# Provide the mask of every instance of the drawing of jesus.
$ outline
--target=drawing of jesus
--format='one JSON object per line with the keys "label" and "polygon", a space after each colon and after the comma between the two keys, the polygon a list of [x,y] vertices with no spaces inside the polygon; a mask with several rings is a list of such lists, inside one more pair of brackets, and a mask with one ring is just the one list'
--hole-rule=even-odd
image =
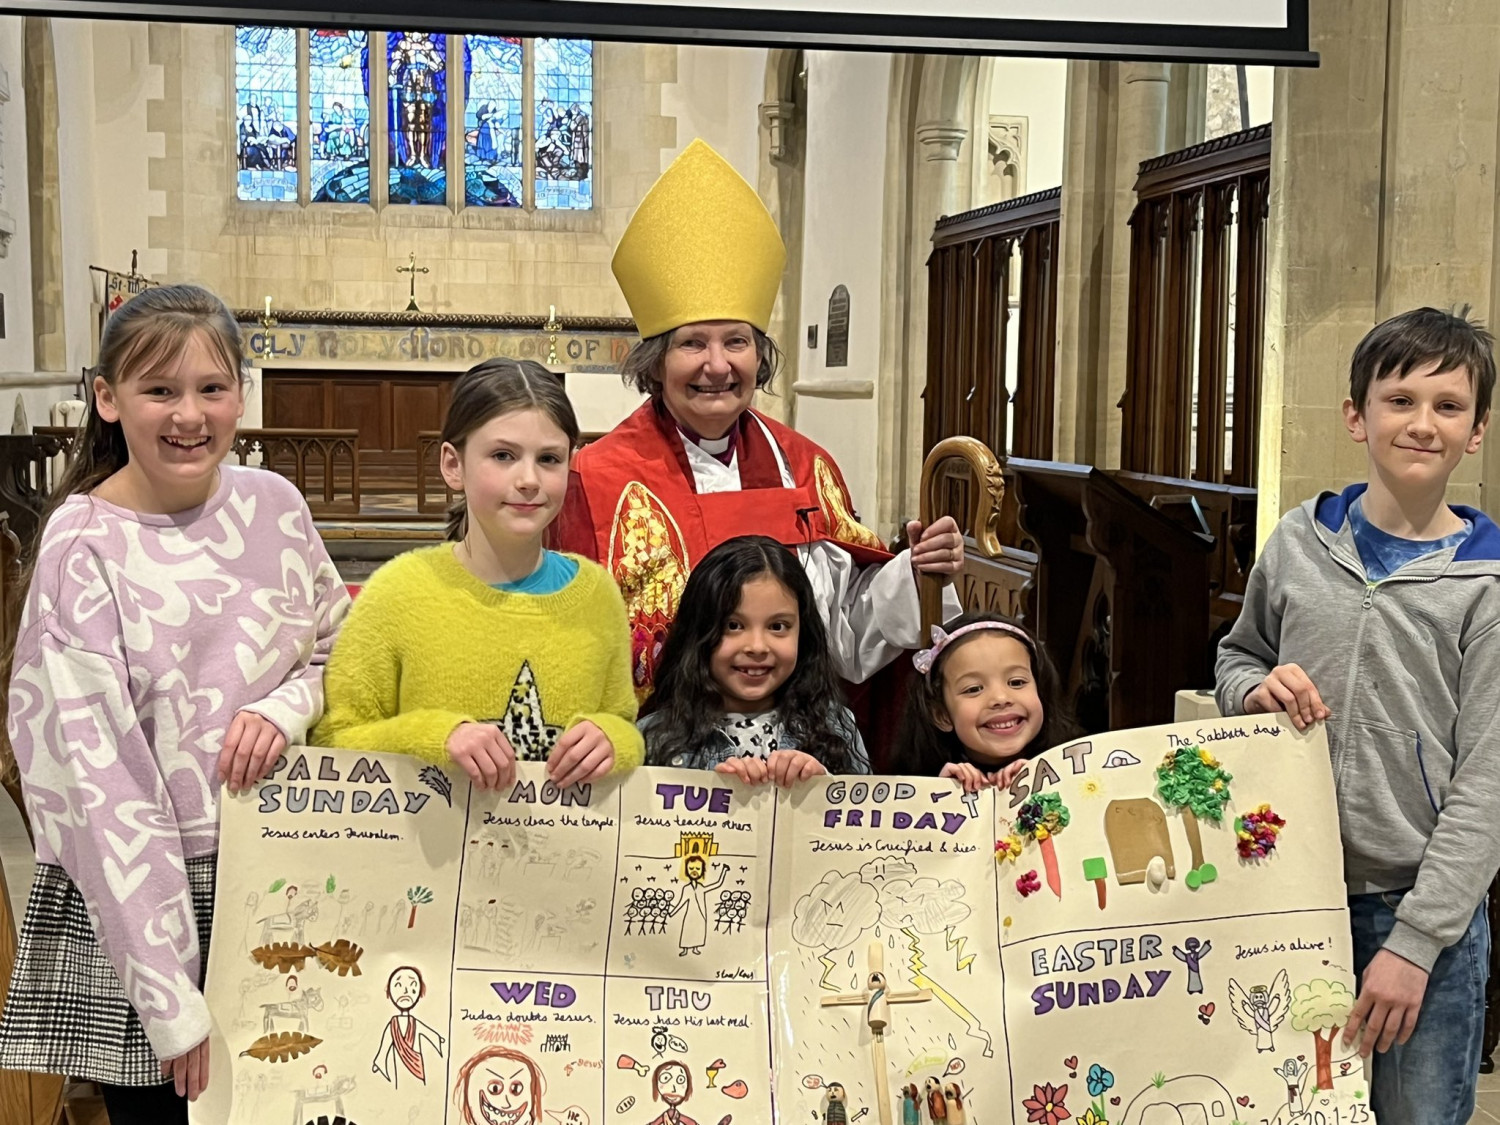
{"label": "drawing of jesus", "polygon": [[728,873],[727,866],[722,865],[717,880],[712,884],[704,884],[707,865],[702,856],[692,855],[684,862],[684,869],[688,882],[673,910],[673,915],[685,911],[679,940],[680,950],[679,956],[685,956],[690,952],[696,955],[701,954],[708,928],[708,892],[721,887]]}
{"label": "drawing of jesus", "polygon": [[693,1119],[682,1113],[681,1107],[692,1095],[692,1079],[685,1064],[677,1060],[667,1060],[658,1066],[652,1076],[652,1100],[664,1102],[667,1108],[652,1121],[649,1125],[697,1125]]}
{"label": "drawing of jesus", "polygon": [[430,1044],[440,1058],[443,1053],[444,1037],[414,1016],[412,1010],[425,994],[425,984],[419,971],[415,967],[403,966],[393,971],[388,981],[386,993],[397,1012],[386,1024],[371,1069],[399,1088],[402,1068],[425,1085],[425,1063],[422,1046],[424,1040]]}

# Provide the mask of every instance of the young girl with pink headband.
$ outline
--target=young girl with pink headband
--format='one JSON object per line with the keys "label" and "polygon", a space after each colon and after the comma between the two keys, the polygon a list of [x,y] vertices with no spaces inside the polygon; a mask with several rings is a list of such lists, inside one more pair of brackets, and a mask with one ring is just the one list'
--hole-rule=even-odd
{"label": "young girl with pink headband", "polygon": [[919,676],[913,680],[900,742],[890,769],[895,773],[955,778],[970,792],[992,785],[1007,787],[1026,759],[1079,734],[1064,700],[1059,675],[1045,652],[1022,626],[996,614],[968,613],[932,630],[932,645],[912,657]]}

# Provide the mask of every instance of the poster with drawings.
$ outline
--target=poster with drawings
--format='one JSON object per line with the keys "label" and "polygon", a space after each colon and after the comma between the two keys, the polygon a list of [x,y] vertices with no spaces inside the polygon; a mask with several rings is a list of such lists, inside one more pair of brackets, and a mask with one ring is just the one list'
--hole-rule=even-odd
{"label": "poster with drawings", "polygon": [[451,1122],[472,1125],[746,1125],[765,1122],[1148,1125],[1360,1125],[1371,1121],[1363,1064],[1338,1040],[1355,988],[1326,738],[1268,719],[1203,722],[1096,736],[1040,755],[1008,790],[966,795],[948,781],[914,778],[821,778],[790,791],[751,790],[716,774],[651,768],[558,792],[539,766],[523,764],[510,790],[480,794],[450,773],[402,756],[294,749],[251,794],[226,800],[207,991],[214,1024],[210,1089],[191,1109],[197,1122]]}

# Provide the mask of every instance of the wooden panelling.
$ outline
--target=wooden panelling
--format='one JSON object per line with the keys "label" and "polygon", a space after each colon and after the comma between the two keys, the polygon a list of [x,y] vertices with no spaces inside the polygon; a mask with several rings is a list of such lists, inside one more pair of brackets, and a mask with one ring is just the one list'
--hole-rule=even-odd
{"label": "wooden panelling", "polygon": [[1143,162],[1136,186],[1138,201],[1131,218],[1131,253],[1126,392],[1122,402],[1122,467],[1134,472],[1253,487],[1257,468],[1259,402],[1264,329],[1267,212],[1271,126],[1265,125]]}
{"label": "wooden panelling", "polygon": [[[948,436],[975,436],[998,454],[1050,458],[1054,418],[1057,278],[1055,251],[1060,217],[1060,188],[940,219],[935,229],[929,263],[928,369],[924,394],[924,438],[929,449]],[[1013,350],[1017,359],[1014,394],[1007,390],[1008,356]],[[1018,290],[1020,299],[1011,324],[1011,298]]]}
{"label": "wooden panelling", "polygon": [[455,374],[413,375],[388,372],[336,372],[322,374],[268,372],[265,377],[264,407],[269,426],[298,429],[353,430],[359,432],[360,464],[366,491],[416,493],[420,434],[442,427]]}

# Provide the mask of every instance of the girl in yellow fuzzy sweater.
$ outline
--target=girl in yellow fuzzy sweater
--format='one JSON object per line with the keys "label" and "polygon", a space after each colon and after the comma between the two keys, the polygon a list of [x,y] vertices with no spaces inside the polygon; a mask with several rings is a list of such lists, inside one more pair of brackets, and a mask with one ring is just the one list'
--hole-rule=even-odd
{"label": "girl in yellow fuzzy sweater", "polygon": [[561,788],[640,764],[643,753],[630,670],[630,638],[622,596],[605,571],[588,560],[543,549],[543,534],[561,507],[567,486],[570,456],[579,439],[579,426],[558,378],[533,361],[489,360],[468,371],[454,385],[440,452],[443,479],[462,496],[449,520],[449,543],[400,555],[380,568],[356,598],[325,670],[325,716],[313,733],[314,745],[412,754],[434,762],[455,761],[482,790],[512,784],[516,759],[548,762],[548,775]]}

